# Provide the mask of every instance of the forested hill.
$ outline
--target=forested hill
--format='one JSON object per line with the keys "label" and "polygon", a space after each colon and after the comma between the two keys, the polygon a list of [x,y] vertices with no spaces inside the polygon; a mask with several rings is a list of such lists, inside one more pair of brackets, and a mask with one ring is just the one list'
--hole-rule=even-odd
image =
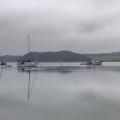
{"label": "forested hill", "polygon": [[31,59],[32,61],[47,62],[76,62],[83,61],[87,61],[89,58],[81,54],[76,53],[69,51],[60,51],[58,52],[31,52],[27,54],[22,57],[23,60]]}
{"label": "forested hill", "polygon": [[69,51],[59,51],[57,52],[31,52],[26,54],[22,56],[14,56],[8,55],[2,56],[0,57],[0,61],[15,62],[17,62],[19,60],[26,60],[30,59],[31,61],[46,62],[76,62],[83,61],[87,61],[89,58],[84,55],[76,53]]}

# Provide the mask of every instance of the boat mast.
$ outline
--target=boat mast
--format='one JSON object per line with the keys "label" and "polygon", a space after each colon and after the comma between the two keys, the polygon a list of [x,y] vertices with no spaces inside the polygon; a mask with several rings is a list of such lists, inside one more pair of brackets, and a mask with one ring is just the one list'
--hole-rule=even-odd
{"label": "boat mast", "polygon": [[30,53],[30,36],[28,32],[28,53]]}
{"label": "boat mast", "polygon": [[[28,32],[28,53],[30,53],[31,52],[30,47],[30,34]],[[33,55],[35,59],[35,60],[37,64],[37,59],[35,54],[33,52]]]}

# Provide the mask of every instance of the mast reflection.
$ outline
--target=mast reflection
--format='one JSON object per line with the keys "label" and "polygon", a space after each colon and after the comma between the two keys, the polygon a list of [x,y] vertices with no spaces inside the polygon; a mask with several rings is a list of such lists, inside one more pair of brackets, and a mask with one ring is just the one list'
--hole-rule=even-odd
{"label": "mast reflection", "polygon": [[[28,99],[28,101],[30,100],[31,94],[32,93],[32,90],[35,83],[35,80],[36,80],[36,74],[35,74],[35,79],[33,79],[33,81],[31,81],[31,72],[33,71],[30,68],[27,68],[27,69],[26,68],[20,68],[18,69],[18,72],[23,72],[23,73],[27,73],[28,74],[28,85],[27,85],[27,99]],[[36,73],[36,72],[35,73]]]}

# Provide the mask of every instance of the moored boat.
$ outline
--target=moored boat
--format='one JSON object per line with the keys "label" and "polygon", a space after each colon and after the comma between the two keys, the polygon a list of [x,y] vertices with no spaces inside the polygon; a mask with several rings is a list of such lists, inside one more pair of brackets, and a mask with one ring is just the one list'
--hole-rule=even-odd
{"label": "moored boat", "polygon": [[17,64],[17,67],[21,68],[30,67],[37,67],[37,64],[35,63],[31,63],[24,61],[20,62]]}
{"label": "moored boat", "polygon": [[102,65],[102,61],[94,60],[93,59],[88,61],[87,61],[80,64],[81,65]]}
{"label": "moored boat", "polygon": [[[36,62],[32,62],[30,59],[26,60],[25,60],[21,58],[22,59],[18,61],[17,67],[20,68],[33,67],[37,67],[38,63]],[[29,38],[29,33],[28,35],[28,53],[30,53],[30,49],[29,40],[30,36]]]}

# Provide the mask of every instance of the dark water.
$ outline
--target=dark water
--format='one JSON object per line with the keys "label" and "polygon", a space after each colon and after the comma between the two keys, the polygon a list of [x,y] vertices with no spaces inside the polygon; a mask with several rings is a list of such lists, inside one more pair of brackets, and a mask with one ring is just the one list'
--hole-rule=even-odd
{"label": "dark water", "polygon": [[56,66],[50,67],[42,67],[38,70],[39,69],[31,70],[19,70],[15,67],[9,68],[0,68],[0,120],[120,120],[120,67],[118,66],[83,67],[77,66]]}

